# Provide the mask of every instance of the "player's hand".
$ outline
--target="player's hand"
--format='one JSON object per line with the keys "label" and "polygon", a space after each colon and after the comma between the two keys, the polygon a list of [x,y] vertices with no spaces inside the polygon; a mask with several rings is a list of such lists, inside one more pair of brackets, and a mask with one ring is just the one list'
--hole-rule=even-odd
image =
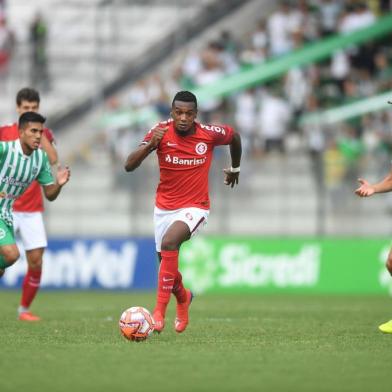
{"label": "player's hand", "polygon": [[66,165],[63,169],[60,164],[57,167],[57,172],[56,176],[57,182],[60,186],[66,185],[65,184],[69,181],[71,173],[69,167],[67,166]]}
{"label": "player's hand", "polygon": [[167,131],[169,127],[167,126],[164,127],[158,127],[153,130],[153,134],[151,139],[150,142],[150,146],[153,148],[159,147],[158,146],[163,137]]}
{"label": "player's hand", "polygon": [[367,197],[372,195],[376,192],[375,191],[374,187],[370,185],[368,181],[365,180],[360,178],[358,181],[361,184],[360,187],[355,190],[355,192],[358,196],[363,197]]}
{"label": "player's hand", "polygon": [[229,186],[232,188],[237,184],[239,183],[239,174],[241,173],[237,172],[235,173],[231,172],[230,168],[223,170],[225,174],[224,184]]}

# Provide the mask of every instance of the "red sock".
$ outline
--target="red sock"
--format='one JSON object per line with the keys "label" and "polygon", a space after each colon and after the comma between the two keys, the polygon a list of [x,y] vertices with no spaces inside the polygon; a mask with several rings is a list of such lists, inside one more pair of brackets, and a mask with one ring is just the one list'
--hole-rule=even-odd
{"label": "red sock", "polygon": [[164,317],[165,315],[167,306],[170,300],[171,293],[174,285],[178,270],[178,250],[173,251],[161,251],[161,260],[158,278],[157,300],[157,304],[154,311],[159,311]]}
{"label": "red sock", "polygon": [[29,268],[23,282],[22,287],[22,296],[20,305],[25,308],[29,308],[36,294],[39,289],[40,285],[42,269],[33,269]]}
{"label": "red sock", "polygon": [[180,272],[178,270],[177,275],[174,284],[173,290],[172,291],[175,297],[176,297],[177,303],[182,303],[186,302],[187,298],[187,294],[184,286],[182,282],[182,276]]}

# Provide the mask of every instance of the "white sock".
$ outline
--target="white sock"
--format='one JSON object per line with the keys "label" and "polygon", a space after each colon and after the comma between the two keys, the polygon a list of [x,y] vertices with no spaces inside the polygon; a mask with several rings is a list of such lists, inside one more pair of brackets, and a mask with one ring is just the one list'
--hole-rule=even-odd
{"label": "white sock", "polygon": [[21,306],[19,306],[18,309],[18,314],[20,314],[28,311],[29,309],[25,307]]}

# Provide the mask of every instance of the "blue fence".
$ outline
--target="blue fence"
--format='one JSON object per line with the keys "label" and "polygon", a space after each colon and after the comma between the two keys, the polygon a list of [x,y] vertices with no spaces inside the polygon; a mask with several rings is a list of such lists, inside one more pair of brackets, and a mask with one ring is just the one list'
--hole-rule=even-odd
{"label": "blue fence", "polygon": [[[108,289],[121,290],[125,289],[146,290],[155,288],[157,279],[157,263],[154,240],[150,238],[133,238],[129,239],[51,239],[45,252],[41,287],[51,289]],[[0,281],[0,288],[15,288],[20,287],[27,268],[23,249],[18,243],[22,256],[14,265],[7,269],[3,277]]]}

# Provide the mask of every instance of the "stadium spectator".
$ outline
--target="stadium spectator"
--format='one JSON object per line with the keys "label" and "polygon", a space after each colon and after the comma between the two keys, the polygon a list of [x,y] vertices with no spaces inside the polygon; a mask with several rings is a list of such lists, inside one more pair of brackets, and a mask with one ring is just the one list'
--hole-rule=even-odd
{"label": "stadium spectator", "polygon": [[272,13],[267,22],[267,29],[269,37],[270,49],[270,56],[277,56],[285,54],[291,51],[293,46],[292,40],[291,36],[292,32],[290,20],[290,3],[287,1],[281,1],[280,5],[278,10]]}
{"label": "stadium spectator", "polygon": [[337,143],[339,150],[341,153],[344,161],[345,167],[344,184],[352,188],[353,185],[357,180],[359,173],[358,173],[360,161],[363,156],[365,151],[364,144],[358,133],[354,127],[350,124],[346,124],[343,135],[338,138]]}
{"label": "stadium spectator", "polygon": [[257,138],[257,104],[256,91],[253,89],[249,89],[239,94],[236,98],[235,119],[236,127],[241,135],[243,150],[247,155],[250,154],[251,156],[256,155],[261,148],[261,142]]}
{"label": "stadium spectator", "polygon": [[376,19],[375,16],[371,10],[369,10],[366,4],[361,2],[359,2],[353,5],[347,5],[345,14],[343,15],[341,20],[338,29],[340,33],[346,34],[351,32],[368,26],[374,23]]}
{"label": "stadium spectator", "polygon": [[375,55],[374,61],[375,67],[375,82],[377,85],[377,90],[382,91],[392,90],[392,69],[388,63],[388,59],[387,55],[384,50],[379,50]]}
{"label": "stadium spectator", "polygon": [[0,12],[0,78],[3,79],[7,75],[10,61],[14,45],[14,38],[13,33],[7,24],[6,20],[5,15]]}
{"label": "stadium spectator", "polygon": [[128,156],[124,167],[127,172],[135,170],[153,150],[157,151],[160,170],[160,182],[157,190],[156,205],[154,212],[156,251],[160,260],[158,279],[157,302],[154,310],[155,330],[160,333],[164,328],[166,310],[172,292],[177,300],[175,327],[176,332],[184,332],[189,321],[188,311],[192,298],[192,292],[184,287],[181,274],[178,269],[178,259],[180,246],[205,224],[209,214],[208,174],[214,148],[219,145],[230,145],[231,169],[224,169],[226,185],[233,187],[238,183],[241,154],[241,138],[231,127],[225,126],[206,125],[196,122],[197,110],[197,101],[195,96],[187,91],[181,91],[175,95],[172,103],[171,120],[161,123],[148,132],[141,145]]}
{"label": "stadium spectator", "polygon": [[[219,56],[219,50],[216,44],[212,42],[206,50],[202,54],[202,61],[203,67],[201,71],[196,75],[195,80],[197,86],[204,86],[215,82],[222,78],[224,74],[224,70],[222,60]],[[212,97],[204,101],[199,106],[200,114],[202,121],[207,122],[207,123],[216,121],[218,116],[221,116],[221,111],[223,103],[222,99],[218,97]]]}
{"label": "stadium spectator", "polygon": [[342,2],[334,0],[321,0],[321,4],[319,6],[318,11],[320,23],[320,28],[322,36],[326,37],[336,32],[336,30],[338,23],[339,17],[342,11]]}
{"label": "stadium spectator", "polygon": [[[325,150],[327,141],[325,129],[319,122],[309,125],[305,125],[303,128],[306,146],[308,150],[311,159],[312,171],[318,193],[320,196],[325,185],[325,166],[323,160],[323,154]],[[319,101],[315,95],[310,95],[307,100],[306,105],[306,111],[310,113],[318,111],[320,107]]]}
{"label": "stadium spectator", "polygon": [[240,54],[240,58],[241,62],[245,64],[260,63],[264,61],[268,56],[268,49],[269,45],[268,38],[267,28],[265,19],[260,19],[257,24],[256,29],[250,33],[250,42]]}
{"label": "stadium spectator", "polygon": [[[0,143],[0,154],[1,168],[8,162],[12,162],[21,170],[12,170],[7,173],[3,173],[0,189],[2,196],[0,203],[0,223],[2,235],[0,241],[0,277],[4,274],[5,270],[17,261],[20,254],[15,242],[14,234],[12,208],[15,201],[36,178],[43,187],[45,196],[49,201],[55,200],[59,194],[62,188],[68,181],[70,177],[70,171],[68,167],[64,168],[59,167],[56,176],[56,182],[54,182],[47,154],[43,150],[39,148],[43,131],[43,125],[46,119],[36,112],[25,112],[19,118],[18,124],[19,134],[19,139]],[[38,277],[32,275],[30,285],[34,286]],[[34,321],[31,317],[28,321]]]}
{"label": "stadium spectator", "polygon": [[[44,250],[47,245],[47,241],[42,213],[44,209],[42,194],[38,181],[33,181],[23,194],[15,202],[13,207],[14,232],[20,235],[26,255],[28,269],[23,282],[20,305],[18,309],[19,319],[25,321],[38,321],[39,317],[31,313],[29,309],[39,289],[42,271],[43,257]],[[38,112],[40,103],[40,98],[39,94],[36,90],[29,88],[23,88],[17,93],[16,100],[16,110],[19,115],[28,112]],[[53,165],[57,163],[57,153],[54,143],[54,137],[52,131],[47,128],[43,128],[43,132],[40,142],[40,146],[47,155],[49,163]],[[18,123],[0,127],[0,141],[9,141],[18,140],[19,136]]]}
{"label": "stadium spectator", "polygon": [[48,91],[50,88],[50,82],[48,66],[47,46],[48,34],[48,28],[46,22],[41,14],[37,13],[30,26],[31,59],[31,84],[42,89],[44,91]]}
{"label": "stadium spectator", "polygon": [[278,95],[276,86],[265,91],[260,102],[260,107],[258,115],[259,132],[264,143],[264,150],[266,153],[276,150],[282,153],[285,153],[285,138],[288,132],[288,127],[290,123],[292,114],[288,102]]}

